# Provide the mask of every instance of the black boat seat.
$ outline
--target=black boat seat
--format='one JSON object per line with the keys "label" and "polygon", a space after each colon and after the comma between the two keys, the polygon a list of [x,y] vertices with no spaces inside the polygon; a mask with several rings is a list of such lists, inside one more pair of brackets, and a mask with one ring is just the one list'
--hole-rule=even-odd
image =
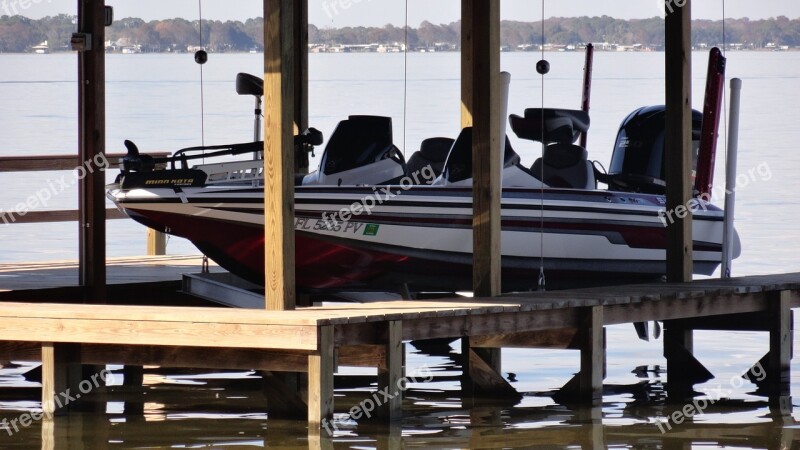
{"label": "black boat seat", "polygon": [[236,80],[236,91],[238,95],[245,95],[262,96],[264,92],[262,79],[253,75],[245,73],[238,73]]}
{"label": "black boat seat", "polygon": [[391,118],[379,116],[349,116],[348,119],[340,122],[328,140],[320,166],[326,175],[338,173],[357,168],[378,161],[383,158],[399,155],[393,143]]}
{"label": "black boat seat", "polygon": [[[472,178],[472,127],[466,127],[461,132],[456,140],[453,144],[446,161],[443,172],[445,178],[448,182],[452,183]],[[519,164],[520,160],[519,156],[513,149],[507,135],[505,139],[504,168]]]}
{"label": "black boat seat", "polygon": [[597,188],[592,165],[588,160],[587,150],[577,145],[560,143],[545,146],[543,158],[538,158],[531,168],[531,172],[538,178],[550,187],[592,190]]}
{"label": "black boat seat", "polygon": [[588,131],[590,124],[589,114],[580,110],[576,110],[545,108],[530,108],[525,110],[524,117],[512,114],[509,119],[512,130],[521,139],[542,142],[546,144],[557,143],[570,144],[575,142],[581,134]]}
{"label": "black boat seat", "polygon": [[[411,155],[407,163],[407,173],[410,175],[422,171],[425,167],[429,166],[437,178],[442,172],[449,152],[455,140],[451,138],[441,137],[432,137],[424,140],[420,146],[420,150]],[[430,184],[435,180],[431,179],[422,179],[423,184]]]}

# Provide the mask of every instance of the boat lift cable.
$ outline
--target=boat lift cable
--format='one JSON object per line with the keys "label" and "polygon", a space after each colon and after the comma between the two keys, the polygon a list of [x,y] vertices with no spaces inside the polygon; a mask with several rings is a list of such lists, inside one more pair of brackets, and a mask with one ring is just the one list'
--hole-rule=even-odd
{"label": "boat lift cable", "polygon": [[[724,163],[726,178],[729,174],[728,165],[730,160],[729,149],[729,140],[728,117],[729,99],[727,93],[727,89],[723,88],[722,92],[723,98],[723,121]],[[722,53],[724,58],[727,58],[726,21],[726,0],[722,0]],[[731,273],[730,264],[723,259],[721,270],[721,278],[727,279],[731,277]],[[726,216],[730,213],[727,208],[728,200],[727,198],[729,194],[726,192],[722,200],[724,203]],[[725,234],[723,234],[723,246],[729,246],[725,239]],[[729,184],[727,178],[726,180],[726,191]],[[710,197],[713,198],[713,190]],[[723,255],[726,253],[723,250]]]}
{"label": "boat lift cable", "polygon": [[[200,95],[201,129],[201,145],[205,148],[204,106],[204,88],[203,65],[207,62],[208,56],[203,45],[203,27],[202,4],[202,0],[198,0],[199,30],[199,48],[195,55],[195,61],[200,67]],[[204,254],[202,258],[202,273],[208,273],[209,261],[208,256]]]}
{"label": "boat lift cable", "polygon": [[408,96],[408,54],[409,32],[409,15],[408,0],[405,0],[405,18],[404,41],[404,78],[403,101],[403,147],[402,152],[405,158],[406,152],[407,126],[408,114],[407,116]]}
{"label": "boat lift cable", "polygon": [[[541,164],[541,177],[540,198],[541,202],[540,217],[540,266],[538,282],[538,291],[546,291],[546,281],[544,267],[544,181],[544,170],[545,164]],[[536,67],[537,72],[541,75],[541,107],[543,112],[545,106],[545,76],[549,71],[549,64],[545,59],[544,49],[545,45],[545,0],[542,0],[541,25],[541,58]],[[545,121],[545,114],[541,114],[542,150],[541,158],[544,160],[545,145],[545,129],[544,125]]]}
{"label": "boat lift cable", "polygon": [[[727,90],[723,88],[723,127],[724,157],[724,167],[727,167],[728,160],[729,156],[728,151],[728,106],[729,108],[728,101]],[[723,57],[727,58],[726,49],[727,44],[725,35],[726,29],[726,10],[725,8],[726,0],[722,0],[722,51]],[[713,191],[711,194],[713,199]]]}
{"label": "boat lift cable", "polygon": [[203,27],[202,4],[202,0],[198,0],[199,22],[199,49],[195,54],[195,62],[200,66],[200,101],[201,123],[201,145],[205,146],[204,133],[204,80],[203,65],[207,62],[208,56],[203,45]]}

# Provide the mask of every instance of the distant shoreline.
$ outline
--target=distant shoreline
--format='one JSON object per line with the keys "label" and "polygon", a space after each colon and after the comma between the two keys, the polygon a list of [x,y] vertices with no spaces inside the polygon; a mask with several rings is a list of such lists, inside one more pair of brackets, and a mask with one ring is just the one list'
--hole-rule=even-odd
{"label": "distant shoreline", "polygon": [[[783,50],[759,49],[738,49],[736,50],[730,49],[726,51],[736,53],[742,52],[753,53],[792,53],[800,51],[797,47]],[[106,52],[107,55],[123,55],[127,56],[136,55],[191,55],[191,52],[137,52],[133,53],[111,52]],[[76,53],[71,51],[52,51],[44,53],[28,52],[0,52],[0,56],[5,55],[33,55],[37,56],[56,55],[62,55]],[[333,55],[368,54],[401,54],[404,52],[317,52],[309,51],[308,54]],[[664,50],[641,50],[633,51],[599,50],[595,50],[599,52],[617,54],[623,53],[627,54],[644,53],[664,53]],[[245,51],[229,51],[225,52],[209,52],[209,54],[225,55],[226,54],[236,55],[251,54],[263,54],[263,52],[258,52],[254,53]],[[460,53],[460,50],[450,50],[446,51],[426,52],[415,51],[407,52],[410,54],[429,54],[444,53],[449,54]],[[579,50],[562,51],[556,50],[545,50],[546,54],[559,53],[576,53],[581,54],[585,51],[581,49]],[[503,53],[518,53],[522,54],[527,53],[535,54],[540,52],[540,50],[530,51],[512,50],[500,52]],[[694,48],[692,52],[706,52],[711,48]]]}
{"label": "distant shoreline", "polygon": [[[541,22],[501,21],[500,44],[507,51],[539,51],[543,43],[548,51],[575,51],[591,41],[597,50],[620,51],[658,51],[664,48],[664,20],[660,17],[625,20],[608,17],[553,17]],[[150,53],[193,52],[201,47],[210,53],[257,52],[263,49],[264,23],[262,18],[227,21],[203,20],[201,37],[199,20],[175,19],[146,21],[129,17],[116,20],[105,31],[105,46],[108,51],[123,53]],[[345,53],[350,52],[372,52],[385,53],[458,51],[461,43],[461,23],[436,24],[424,20],[417,28],[393,26],[322,28],[308,24],[308,41],[311,52]],[[724,21],[696,20],[692,22],[692,45],[699,49],[719,45],[724,39],[726,50],[788,51],[800,49],[800,19],[781,17],[760,20],[728,19]],[[75,16],[61,15],[34,20],[19,16],[0,16],[0,43],[0,53],[54,53],[68,51],[71,36],[76,26]]]}

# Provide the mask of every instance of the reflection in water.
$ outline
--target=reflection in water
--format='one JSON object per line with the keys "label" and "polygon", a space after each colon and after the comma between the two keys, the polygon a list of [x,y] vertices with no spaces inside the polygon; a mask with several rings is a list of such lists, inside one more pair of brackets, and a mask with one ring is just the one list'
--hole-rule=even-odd
{"label": "reflection in water", "polygon": [[[641,367],[634,370],[642,382],[625,385],[606,385],[603,407],[585,408],[557,404],[550,399],[553,392],[528,392],[520,405],[510,407],[485,399],[463,401],[458,393],[459,353],[425,348],[438,356],[426,355],[425,360],[437,360],[434,382],[413,384],[406,393],[403,422],[389,426],[373,420],[352,421],[345,412],[371,394],[369,386],[373,377],[359,371],[337,378],[335,430],[331,436],[324,430],[308,430],[304,422],[267,419],[260,378],[250,373],[207,373],[151,368],[146,372],[143,389],[115,385],[81,400],[100,413],[77,412],[34,423],[9,436],[0,431],[0,449],[34,449],[247,448],[368,448],[389,449],[412,448],[569,448],[581,449],[628,448],[636,449],[715,448],[734,446],[738,448],[793,449],[796,423],[791,414],[791,398],[772,404],[766,400],[723,398],[705,407],[702,415],[683,414],[686,404],[668,404],[664,395],[662,372],[658,367]],[[8,389],[3,391],[1,417],[10,420],[25,410],[39,407],[29,399],[38,395],[29,388],[23,388],[28,400]],[[423,356],[416,352],[409,355],[409,364]],[[675,419],[666,426],[655,423],[668,417]]]}
{"label": "reflection in water", "polygon": [[[736,424],[719,424],[688,421],[663,435],[652,424],[604,425],[599,417],[603,414],[601,408],[572,410],[566,409],[547,412],[539,408],[529,411],[515,411],[512,416],[506,411],[483,407],[466,413],[451,412],[446,415],[430,411],[405,418],[401,426],[384,426],[368,423],[330,437],[323,431],[315,433],[306,429],[301,422],[268,421],[261,418],[197,418],[187,417],[156,421],[99,414],[70,414],[32,426],[3,448],[39,448],[38,430],[41,434],[41,449],[162,448],[242,448],[251,447],[288,448],[306,447],[313,448],[564,448],[599,449],[611,447],[642,449],[734,446],[742,448],[790,449],[794,440],[794,428],[785,426],[780,418]],[[467,414],[481,420],[468,427],[451,421]],[[539,426],[541,419],[553,424],[543,427]]]}

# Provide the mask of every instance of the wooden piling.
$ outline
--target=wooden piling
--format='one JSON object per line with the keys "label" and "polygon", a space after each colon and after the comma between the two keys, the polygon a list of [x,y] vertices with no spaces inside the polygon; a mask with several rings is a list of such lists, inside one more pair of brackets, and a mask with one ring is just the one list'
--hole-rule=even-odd
{"label": "wooden piling", "polygon": [[297,32],[295,15],[299,8],[296,0],[264,0],[264,106],[264,178],[265,284],[266,308],[272,310],[289,310],[295,308],[294,184],[294,162],[295,76],[295,51],[293,43],[300,41],[294,37]]}
{"label": "wooden piling", "polygon": [[332,418],[333,412],[333,381],[336,363],[334,349],[334,330],[332,326],[319,327],[318,350],[308,356],[308,420],[309,426],[318,428]]}
{"label": "wooden piling", "polygon": [[50,417],[59,414],[64,414],[74,407],[74,401],[70,402],[70,398],[80,397],[78,386],[81,380],[81,368],[78,356],[79,350],[78,346],[69,344],[45,342],[41,344],[42,358],[42,411],[45,416]]}
{"label": "wooden piling", "polygon": [[404,349],[402,337],[402,321],[388,321],[386,327],[385,367],[378,367],[378,397],[382,403],[378,408],[378,416],[392,421],[401,420],[404,391],[408,381],[403,379],[403,363]]}
{"label": "wooden piling", "polygon": [[603,378],[605,355],[603,325],[603,306],[588,307],[582,312],[581,323],[581,338],[579,384],[579,397],[582,403],[597,406],[602,404]]}
{"label": "wooden piling", "polygon": [[155,230],[148,228],[147,231],[147,256],[159,256],[166,255],[166,237],[165,233]]}
{"label": "wooden piling", "polygon": [[473,224],[473,290],[476,296],[495,296],[500,294],[500,208],[501,192],[499,144],[503,139],[499,125],[500,103],[499,99],[500,55],[500,29],[499,1],[462,0],[462,124],[471,123],[472,128]]}
{"label": "wooden piling", "polygon": [[667,279],[671,282],[687,282],[692,280],[693,251],[692,228],[692,216],[690,211],[686,215],[676,213],[680,211],[687,211],[692,194],[690,181],[692,141],[691,74],[691,0],[686,0],[684,6],[671,8],[665,19],[666,27],[665,43],[666,91],[665,164],[667,211],[675,213],[670,215],[675,221],[667,225]]}
{"label": "wooden piling", "polygon": [[87,39],[88,50],[78,52],[78,108],[79,126],[78,141],[80,167],[79,198],[79,284],[85,287],[85,299],[94,303],[103,303],[106,293],[106,283],[105,260],[106,256],[105,195],[105,173],[96,163],[104,158],[106,136],[105,131],[105,2],[101,0],[78,0],[78,32],[84,34]]}
{"label": "wooden piling", "polygon": [[[501,191],[500,142],[504,140],[499,126],[500,102],[499,82],[500,72],[500,4],[494,1],[462,0],[461,5],[462,10],[461,95],[462,127],[472,126],[473,226],[473,290],[475,296],[489,297],[501,294],[501,256],[500,247]],[[482,349],[483,362],[487,363],[493,372],[500,373],[500,349]],[[464,355],[464,374],[470,377],[477,376],[470,362],[469,354]]]}
{"label": "wooden piling", "polygon": [[676,403],[685,401],[693,395],[693,385],[710,380],[713,376],[693,355],[693,329],[680,320],[664,322],[663,353],[666,360],[667,374],[667,384],[666,388],[670,401]]}
{"label": "wooden piling", "polygon": [[792,354],[791,297],[790,293],[786,291],[773,292],[768,296],[769,306],[769,343],[770,347],[767,360],[766,377],[769,383],[768,391],[772,399],[790,395],[790,370]]}

